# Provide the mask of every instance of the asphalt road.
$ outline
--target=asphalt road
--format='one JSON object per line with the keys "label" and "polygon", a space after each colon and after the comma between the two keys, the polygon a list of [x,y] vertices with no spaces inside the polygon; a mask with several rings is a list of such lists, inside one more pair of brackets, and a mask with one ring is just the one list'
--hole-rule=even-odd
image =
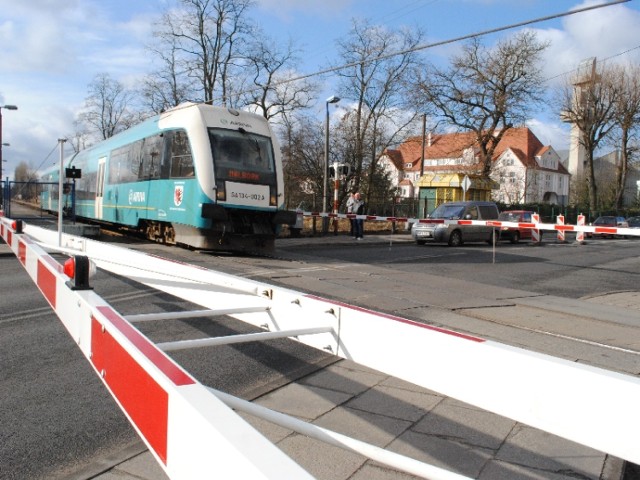
{"label": "asphalt road", "polygon": [[[100,456],[108,455],[138,441],[137,436],[13,255],[0,246],[0,385],[0,479],[19,479],[60,478]],[[503,244],[494,251],[487,245],[470,245],[455,249],[437,245],[418,246],[410,243],[389,245],[331,244],[280,247],[275,258],[244,257],[207,254],[131,241],[132,247],[221,271],[301,289],[300,272],[314,272],[314,279],[330,286],[323,294],[343,301],[371,306],[355,289],[342,286],[340,280],[344,269],[362,270],[368,277],[363,277],[362,289],[380,288],[381,282],[367,283],[372,271],[384,276],[384,283],[389,290],[401,290],[406,282],[428,286],[437,277],[442,281],[471,278],[479,283],[574,298],[636,288],[640,263],[639,240],[592,240],[586,245],[548,243],[542,247]],[[258,395],[287,381],[321,367],[328,359],[324,354],[283,341],[222,347],[203,361],[199,352],[177,353],[177,360],[203,382],[216,388],[247,398]],[[167,295],[156,293],[127,281],[101,272],[92,282],[102,296],[124,314],[180,309],[188,306]],[[224,320],[218,323],[185,322],[145,325],[142,331],[156,341],[251,330],[243,324]],[[566,343],[553,343],[546,339],[542,347],[550,350],[566,348]],[[385,309],[397,313],[395,305],[387,304]]]}
{"label": "asphalt road", "polygon": [[[635,239],[589,239],[581,246],[568,237],[568,243],[560,244],[546,237],[540,247],[527,243],[513,244],[501,243],[495,249],[485,244],[470,244],[455,248],[437,244],[419,246],[412,243],[401,244],[396,243],[386,248],[378,246],[373,247],[359,246],[356,251],[351,245],[341,245],[333,248],[313,249],[312,254],[319,262],[322,257],[332,262],[347,261],[357,264],[388,266],[396,272],[403,272],[409,275],[427,273],[454,279],[469,279],[485,284],[571,298],[580,298],[585,296],[624,290],[635,289],[640,277],[640,237]],[[290,252],[310,253],[309,247],[290,248]]]}

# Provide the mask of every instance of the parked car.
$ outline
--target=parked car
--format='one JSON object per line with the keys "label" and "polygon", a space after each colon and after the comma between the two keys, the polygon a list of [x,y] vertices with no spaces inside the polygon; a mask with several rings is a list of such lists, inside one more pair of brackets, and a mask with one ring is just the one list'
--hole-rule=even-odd
{"label": "parked car", "polygon": [[[600,216],[590,225],[600,227],[627,228],[629,226],[625,218],[620,216]],[[597,233],[587,232],[586,236],[589,238],[596,237],[600,236],[613,238],[615,235],[607,233]]]}
{"label": "parked car", "polygon": [[[430,242],[446,243],[451,246],[459,246],[466,242],[485,242],[492,244],[498,234],[494,227],[481,225],[465,225],[438,223],[426,223],[414,222],[411,229],[412,238],[420,245]],[[497,220],[499,212],[496,204],[492,202],[480,201],[469,201],[465,202],[448,202],[440,205],[426,218],[434,220]]]}
{"label": "parked car", "polygon": [[627,218],[628,227],[631,228],[640,228],[640,216],[633,216],[635,217],[631,217]]}
{"label": "parked car", "polygon": [[[531,240],[532,236],[532,228],[504,227],[500,227],[500,240],[508,240],[512,243],[517,243],[521,240]],[[532,215],[536,212],[523,210],[511,210],[499,213],[498,221],[521,223],[532,223]],[[542,238],[542,231],[540,231],[540,235]]]}
{"label": "parked car", "polygon": [[[640,216],[633,216],[635,217],[631,217],[627,218],[627,221],[629,228],[635,229],[639,229],[640,231]],[[629,238],[635,239],[639,239],[640,237],[640,236],[633,235]]]}

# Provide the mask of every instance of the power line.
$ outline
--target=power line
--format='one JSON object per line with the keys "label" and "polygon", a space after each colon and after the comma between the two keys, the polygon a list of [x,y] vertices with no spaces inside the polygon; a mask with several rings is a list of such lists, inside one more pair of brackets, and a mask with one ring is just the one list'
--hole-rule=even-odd
{"label": "power line", "polygon": [[59,144],[57,141],[56,144],[53,148],[41,163],[36,170],[37,171],[39,171],[54,151],[58,148]]}
{"label": "power line", "polygon": [[[450,44],[469,39],[503,31],[573,15],[584,12],[617,5],[630,2],[632,0],[616,0],[606,3],[585,7],[567,12],[560,13],[537,18],[490,29],[437,42],[419,45],[415,46],[411,48],[382,55],[366,60],[353,62],[286,79],[274,83],[274,87],[302,80],[309,78],[339,71],[344,69],[366,64],[404,54]],[[240,93],[249,93],[258,89],[250,89]],[[202,103],[213,103],[214,99]]]}
{"label": "power line", "polygon": [[[602,59],[601,58],[601,62],[605,62],[614,58],[622,56],[635,50],[640,49],[640,45],[637,46],[633,47],[626,50]],[[549,82],[558,78],[563,77],[577,71],[579,69],[574,67],[574,69],[561,73],[549,78],[545,79],[543,83]]]}
{"label": "power line", "polygon": [[277,82],[276,86],[330,73],[357,66],[417,51],[453,43],[507,30],[564,17],[588,11],[630,2],[632,0],[616,0],[604,4],[589,6],[567,12],[556,14],[516,23],[479,32],[466,35],[443,41],[420,45],[407,49],[375,57],[369,60],[357,61],[299,76]]}

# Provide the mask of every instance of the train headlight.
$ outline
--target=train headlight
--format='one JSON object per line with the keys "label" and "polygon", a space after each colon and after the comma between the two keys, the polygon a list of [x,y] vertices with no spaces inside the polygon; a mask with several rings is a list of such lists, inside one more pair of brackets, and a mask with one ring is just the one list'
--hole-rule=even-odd
{"label": "train headlight", "polygon": [[272,206],[277,206],[277,198],[276,189],[274,186],[270,186],[270,190],[269,205]]}
{"label": "train headlight", "polygon": [[217,181],[216,184],[216,199],[219,201],[226,201],[226,197],[225,182],[223,181]]}

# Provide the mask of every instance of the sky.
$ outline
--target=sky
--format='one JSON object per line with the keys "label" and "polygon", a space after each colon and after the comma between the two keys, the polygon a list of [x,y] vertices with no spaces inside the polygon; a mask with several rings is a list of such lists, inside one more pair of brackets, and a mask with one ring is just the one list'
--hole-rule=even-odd
{"label": "sky", "polygon": [[[19,110],[2,109],[2,142],[11,144],[3,148],[3,178],[12,176],[15,168],[22,160],[35,169],[48,167],[59,160],[58,140],[74,132],[73,123],[88,94],[88,86],[96,74],[104,73],[133,88],[152,67],[147,46],[151,44],[153,24],[174,0],[0,0],[0,106],[17,105]],[[427,45],[472,34],[542,18],[589,6],[608,3],[612,0],[255,0],[256,4],[249,14],[269,36],[282,43],[291,40],[303,52],[298,70],[301,75],[319,72],[331,64],[339,63],[336,42],[347,35],[354,19],[364,19],[392,30],[405,26],[423,29]],[[625,3],[528,25],[542,41],[549,41],[543,64],[543,74],[550,89],[560,85],[582,60],[595,56],[599,61],[640,63],[640,0]],[[557,112],[550,105],[531,115],[528,125],[543,143],[559,150],[568,149],[568,127],[560,122]],[[443,65],[464,43],[455,42],[443,46],[424,49],[428,61]],[[322,116],[325,99],[332,94],[336,79],[329,76],[322,79],[322,92],[317,100],[317,113]],[[501,37],[515,33],[522,28],[485,36],[483,43],[489,46]]]}

